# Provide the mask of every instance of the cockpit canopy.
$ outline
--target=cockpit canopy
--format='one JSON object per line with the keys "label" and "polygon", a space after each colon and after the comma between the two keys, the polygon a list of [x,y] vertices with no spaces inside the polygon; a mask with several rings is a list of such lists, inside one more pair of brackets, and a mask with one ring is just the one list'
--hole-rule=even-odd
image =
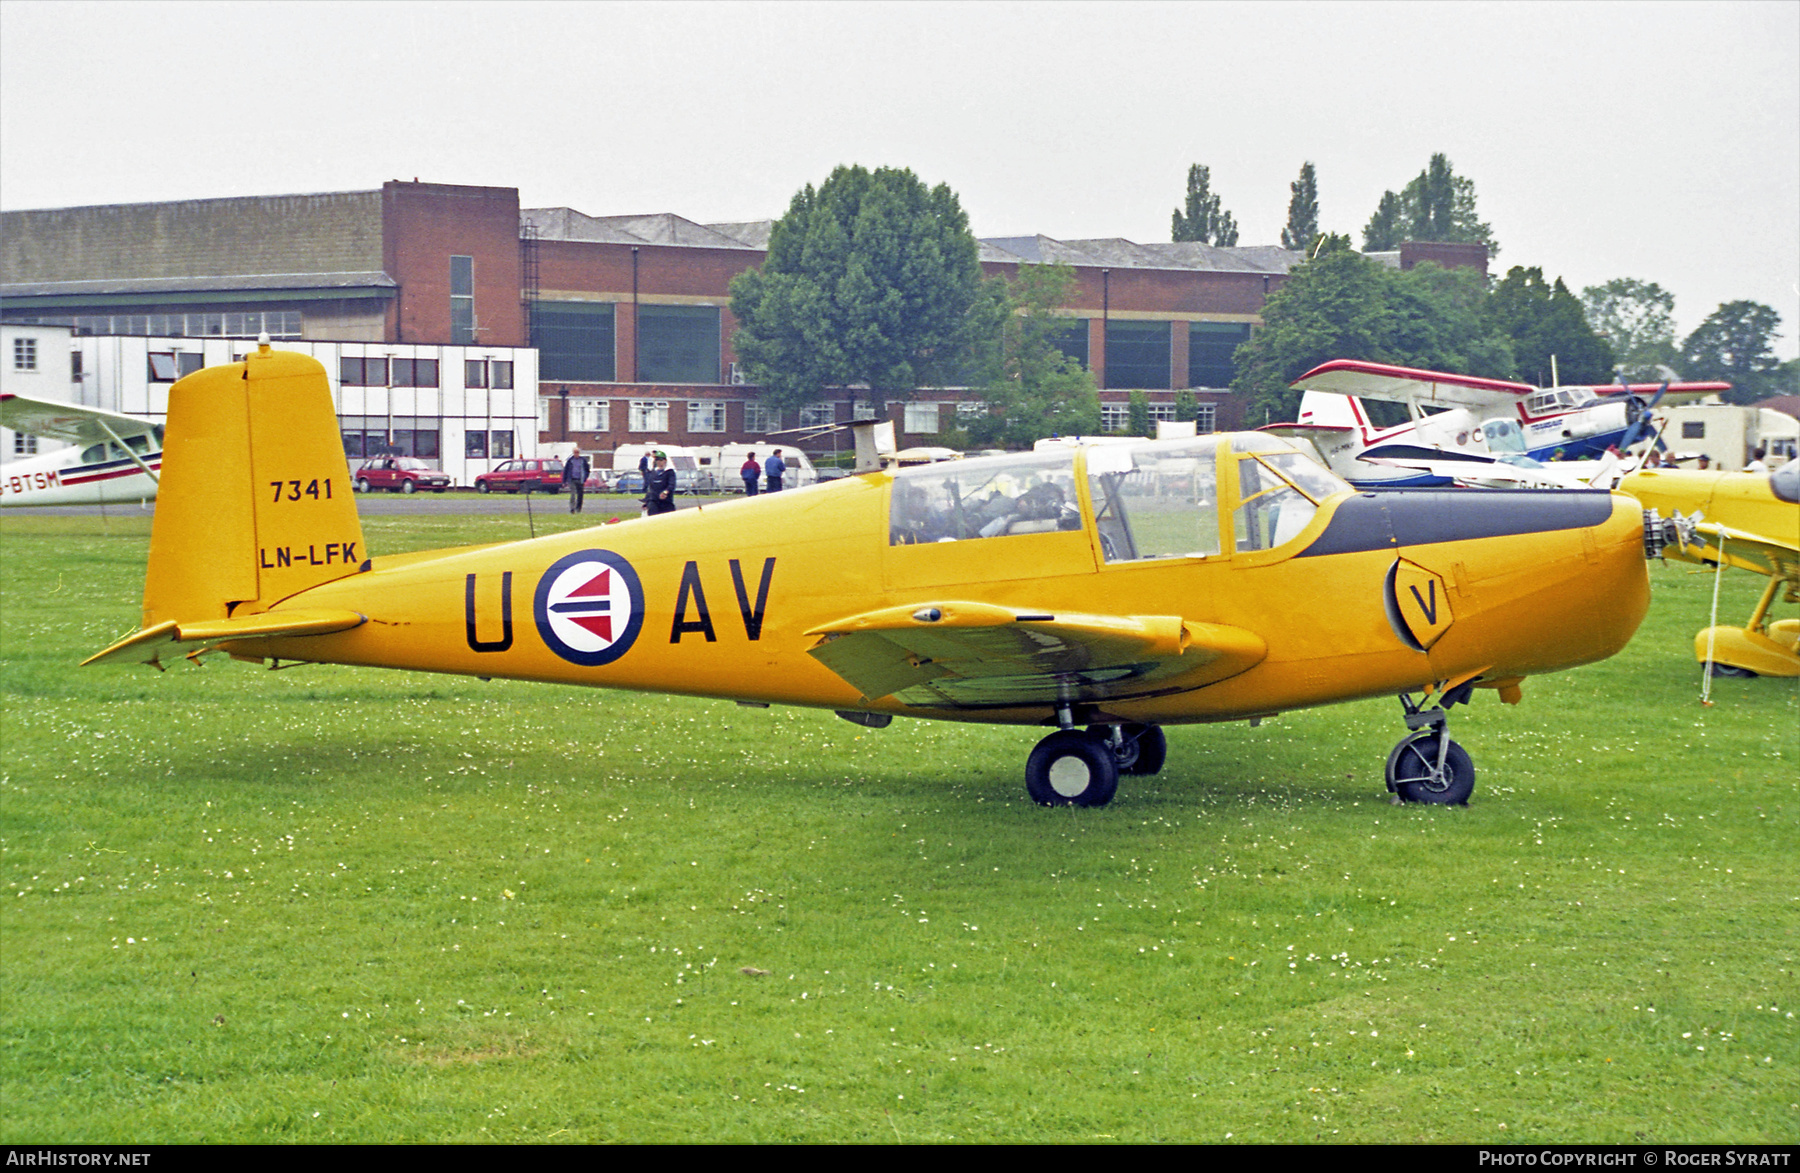
{"label": "cockpit canopy", "polygon": [[[1323,499],[1350,488],[1289,439],[1263,434],[1088,445],[1083,448],[1088,495],[1103,557],[1108,563],[1219,555],[1227,522],[1222,510],[1230,508],[1229,529],[1235,551],[1263,550],[1283,544],[1306,527]],[[971,540],[1082,529],[1084,508],[1076,489],[1076,451],[1065,449],[969,460],[897,471],[890,506],[890,544],[895,546]],[[1218,488],[1222,469],[1235,488],[1222,496]]]}

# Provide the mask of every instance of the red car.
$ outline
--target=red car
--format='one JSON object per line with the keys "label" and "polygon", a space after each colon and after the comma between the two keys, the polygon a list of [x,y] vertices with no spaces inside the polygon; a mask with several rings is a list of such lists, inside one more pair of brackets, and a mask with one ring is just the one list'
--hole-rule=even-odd
{"label": "red car", "polygon": [[559,492],[562,487],[563,462],[558,458],[509,460],[494,469],[475,478],[475,487],[478,492]]}
{"label": "red car", "polygon": [[451,477],[418,459],[406,457],[378,457],[365,462],[356,473],[355,486],[360,493],[378,489],[385,489],[409,494],[426,490],[442,494],[450,486]]}

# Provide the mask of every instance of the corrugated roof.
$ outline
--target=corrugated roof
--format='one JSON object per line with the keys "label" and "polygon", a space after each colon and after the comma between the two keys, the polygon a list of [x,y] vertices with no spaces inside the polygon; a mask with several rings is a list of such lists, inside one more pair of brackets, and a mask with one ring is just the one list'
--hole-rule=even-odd
{"label": "corrugated roof", "polygon": [[1142,244],[1122,238],[1110,238],[1064,241],[1040,235],[1025,237],[984,238],[983,260],[1058,263],[1082,267],[1151,269],[1284,274],[1302,259],[1303,254],[1274,246],[1219,247],[1195,242]]}
{"label": "corrugated roof", "polygon": [[43,282],[8,283],[0,286],[0,297],[91,295],[203,291],[217,291],[398,287],[393,278],[381,270],[327,273],[294,273],[165,278],[122,278]]}
{"label": "corrugated roof", "polygon": [[521,210],[521,222],[536,228],[539,239],[631,244],[654,244],[696,247],[738,249],[757,247],[735,237],[671,213],[594,217],[566,207]]}

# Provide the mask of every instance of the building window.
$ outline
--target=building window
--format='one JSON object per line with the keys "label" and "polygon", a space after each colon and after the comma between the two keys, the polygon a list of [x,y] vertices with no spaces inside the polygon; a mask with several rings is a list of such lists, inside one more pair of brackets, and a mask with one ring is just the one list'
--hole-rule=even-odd
{"label": "building window", "polygon": [[666,433],[668,429],[668,415],[669,405],[667,401],[651,401],[633,400],[630,404],[629,430],[633,432],[649,432]]}
{"label": "building window", "polygon": [[489,454],[492,459],[505,459],[513,457],[514,453],[513,435],[512,431],[505,431],[495,430],[490,433]]}
{"label": "building window", "polygon": [[799,413],[799,427],[821,427],[836,424],[836,404],[832,402],[815,402],[801,407]]}
{"label": "building window", "polygon": [[576,302],[539,302],[531,304],[531,342],[540,350],[540,378],[546,381],[611,382],[615,377],[615,307],[611,304]]}
{"label": "building window", "polygon": [[70,376],[71,382],[78,383],[82,381],[84,369],[83,353],[79,350],[72,350],[70,354]]}
{"label": "building window", "polygon": [[473,258],[469,256],[450,256],[450,282],[451,340],[454,344],[473,344],[476,340],[473,279]]}
{"label": "building window", "polygon": [[487,433],[483,431],[470,430],[465,433],[465,458],[474,459],[484,459],[488,457],[487,444]]}
{"label": "building window", "polygon": [[204,362],[204,355],[198,352],[162,352],[148,354],[149,381],[154,383],[171,382],[200,370]]}
{"label": "building window", "polygon": [[1211,403],[1196,404],[1195,426],[1198,434],[1213,433],[1216,429],[1216,405]]}
{"label": "building window", "polygon": [[37,371],[37,338],[16,337],[13,341],[13,370],[18,371]]}
{"label": "building window", "polygon": [[657,383],[718,384],[720,380],[721,314],[718,306],[639,305],[638,310],[638,349],[637,382]]}
{"label": "building window", "polygon": [[1704,421],[1683,421],[1681,427],[1681,439],[1704,439],[1706,435],[1705,425]]}
{"label": "building window", "polygon": [[1150,421],[1154,423],[1160,421],[1172,422],[1176,420],[1176,410],[1173,403],[1149,403],[1148,408]]}
{"label": "building window", "polygon": [[14,432],[12,449],[15,456],[24,456],[35,455],[38,451],[38,440],[37,436]]}
{"label": "building window", "polygon": [[859,397],[853,401],[851,417],[853,421],[874,421],[877,417],[877,408],[872,400]]}
{"label": "building window", "polygon": [[603,399],[582,398],[569,400],[570,430],[580,432],[603,432],[610,431],[610,401]]}
{"label": "building window", "polygon": [[744,431],[754,433],[765,433],[780,429],[780,412],[756,402],[745,402],[744,407]]}
{"label": "building window", "polygon": [[956,404],[956,413],[960,422],[984,417],[991,413],[989,406],[985,401],[963,401]]}
{"label": "building window", "polygon": [[386,358],[364,358],[342,357],[340,361],[340,384],[344,386],[366,386],[383,387],[388,386],[388,362]]}
{"label": "building window", "polygon": [[434,388],[439,386],[438,359],[415,359],[397,358],[392,361],[393,387],[406,387]]}
{"label": "building window", "polygon": [[1106,324],[1106,344],[1105,386],[1109,388],[1166,389],[1170,388],[1171,322],[1114,320]]}
{"label": "building window", "polygon": [[1234,354],[1239,345],[1248,340],[1251,328],[1249,323],[1191,322],[1189,326],[1189,357],[1187,387],[1225,389],[1229,387],[1236,375]]}
{"label": "building window", "polygon": [[687,431],[692,432],[723,432],[727,430],[726,404],[722,401],[692,401],[688,402]]}
{"label": "building window", "polygon": [[1103,433],[1121,433],[1126,431],[1130,424],[1128,404],[1103,404],[1101,410],[1101,425]]}
{"label": "building window", "polygon": [[500,390],[510,390],[514,388],[514,363],[509,360],[495,360],[489,363],[489,372],[490,388]]}
{"label": "building window", "polygon": [[935,435],[939,430],[939,403],[909,403],[905,406],[904,423],[904,431],[910,434]]}
{"label": "building window", "polygon": [[1089,319],[1071,319],[1067,324],[1047,333],[1047,340],[1066,356],[1073,359],[1084,369],[1089,369]]}
{"label": "building window", "polygon": [[470,389],[487,388],[488,370],[487,362],[480,360],[465,360],[465,366],[464,387]]}

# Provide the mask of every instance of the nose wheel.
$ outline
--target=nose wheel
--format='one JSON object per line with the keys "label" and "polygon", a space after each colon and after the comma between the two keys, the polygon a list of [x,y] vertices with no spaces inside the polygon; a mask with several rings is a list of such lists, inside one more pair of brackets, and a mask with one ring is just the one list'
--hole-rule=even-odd
{"label": "nose wheel", "polygon": [[1474,789],[1475,772],[1471,757],[1461,745],[1448,737],[1446,706],[1467,700],[1467,686],[1444,698],[1443,706],[1423,709],[1406,694],[1401,696],[1409,733],[1390,751],[1385,768],[1386,785],[1401,801],[1445,805],[1466,805]]}

